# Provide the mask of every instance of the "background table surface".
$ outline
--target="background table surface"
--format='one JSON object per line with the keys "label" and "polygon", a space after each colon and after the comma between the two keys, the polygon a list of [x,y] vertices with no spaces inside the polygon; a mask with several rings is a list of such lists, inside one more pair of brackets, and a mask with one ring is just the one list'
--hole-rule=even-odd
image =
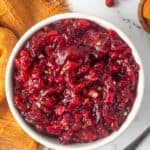
{"label": "background table surface", "polygon": [[[138,20],[137,13],[138,5],[140,0],[115,0],[117,3],[115,7],[111,8],[110,9],[105,6],[104,1],[106,0],[68,0],[71,10],[75,12],[80,12],[100,17],[112,23],[121,29],[132,41],[136,47],[142,59],[143,65],[144,65],[145,77],[145,90],[142,105],[140,111],[137,116],[133,123],[130,126],[125,133],[121,135],[118,139],[108,145],[105,146],[101,148],[96,149],[99,150],[121,150],[139,135],[144,129],[150,125],[150,34],[146,33],[142,28]],[[137,149],[140,150],[150,150],[150,138],[144,145]]]}

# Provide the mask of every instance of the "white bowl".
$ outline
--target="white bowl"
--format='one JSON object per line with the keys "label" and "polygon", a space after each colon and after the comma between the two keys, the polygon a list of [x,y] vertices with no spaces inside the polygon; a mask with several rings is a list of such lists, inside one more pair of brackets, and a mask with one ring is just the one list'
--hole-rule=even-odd
{"label": "white bowl", "polygon": [[[5,87],[8,104],[11,111],[15,119],[25,132],[38,142],[46,146],[47,147],[53,148],[59,150],[84,150],[82,149],[91,150],[97,148],[106,144],[107,144],[115,139],[123,133],[131,123],[135,117],[138,111],[141,104],[144,88],[144,77],[142,64],[140,58],[136,49],[132,43],[124,33],[116,27],[108,22],[99,18],[92,16],[76,13],[68,13],[66,14],[62,14],[51,17],[48,18],[35,25],[24,34],[17,43],[12,52],[8,61],[5,78]],[[13,66],[13,61],[15,57],[20,50],[23,45],[33,34],[34,33],[44,26],[58,20],[62,19],[66,19],[68,18],[82,18],[90,20],[106,28],[110,28],[116,31],[124,41],[128,44],[131,49],[137,63],[140,65],[139,78],[138,86],[137,91],[138,95],[137,96],[133,107],[132,110],[126,120],[123,124],[118,131],[113,133],[107,137],[103,139],[101,139],[91,143],[80,144],[62,145],[55,139],[47,136],[42,135],[37,132],[33,129],[26,123],[25,123],[23,119],[16,108],[14,107],[13,100],[13,84],[12,80]],[[20,139],[21,141],[21,136]]]}

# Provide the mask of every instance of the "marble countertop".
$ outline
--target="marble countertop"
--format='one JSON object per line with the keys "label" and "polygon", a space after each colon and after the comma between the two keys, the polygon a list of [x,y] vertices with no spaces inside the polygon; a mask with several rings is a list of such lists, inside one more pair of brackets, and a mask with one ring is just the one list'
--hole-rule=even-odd
{"label": "marble countertop", "polygon": [[[150,71],[150,34],[146,33],[141,26],[138,20],[137,13],[138,6],[139,2],[139,0],[116,0],[116,6],[112,8],[107,8],[104,3],[105,0],[68,0],[70,7],[73,12],[80,12],[100,17],[112,23],[121,29],[132,41],[136,47],[142,59],[143,65],[144,65],[145,77],[145,90],[142,105],[139,113],[134,121],[126,131],[125,133],[121,135],[118,139],[107,145],[96,150],[121,150],[133,140],[150,125]],[[149,140],[147,140],[148,142],[139,148],[137,149],[140,150],[149,150],[150,148],[150,137],[149,135]]]}

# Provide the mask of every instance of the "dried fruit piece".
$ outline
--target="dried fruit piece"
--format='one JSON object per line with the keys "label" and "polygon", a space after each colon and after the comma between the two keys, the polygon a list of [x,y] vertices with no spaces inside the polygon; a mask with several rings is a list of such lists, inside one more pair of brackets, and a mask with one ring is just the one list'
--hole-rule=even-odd
{"label": "dried fruit piece", "polygon": [[150,19],[150,0],[146,0],[143,7],[143,15],[145,19]]}
{"label": "dried fruit piece", "polygon": [[87,104],[88,104],[90,100],[89,98],[85,98],[84,102],[82,103]]}
{"label": "dried fruit piece", "polygon": [[99,95],[97,91],[95,90],[90,90],[89,94],[87,94],[93,98],[97,98]]}

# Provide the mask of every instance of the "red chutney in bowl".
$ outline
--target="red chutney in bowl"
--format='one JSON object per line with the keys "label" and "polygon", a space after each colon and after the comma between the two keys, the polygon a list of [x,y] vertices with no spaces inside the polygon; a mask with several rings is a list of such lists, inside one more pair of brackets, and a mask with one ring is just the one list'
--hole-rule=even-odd
{"label": "red chutney in bowl", "polygon": [[81,143],[91,142],[105,137],[118,130],[122,124],[123,124],[131,110],[136,97],[139,71],[139,66],[136,62],[133,56],[130,48],[119,36],[116,32],[110,29],[106,29],[95,23],[84,19],[64,19],[50,24],[37,31],[24,45],[15,59],[14,62],[15,67],[13,76],[14,80],[14,104],[26,122],[32,126],[40,133],[58,138],[62,144]]}

